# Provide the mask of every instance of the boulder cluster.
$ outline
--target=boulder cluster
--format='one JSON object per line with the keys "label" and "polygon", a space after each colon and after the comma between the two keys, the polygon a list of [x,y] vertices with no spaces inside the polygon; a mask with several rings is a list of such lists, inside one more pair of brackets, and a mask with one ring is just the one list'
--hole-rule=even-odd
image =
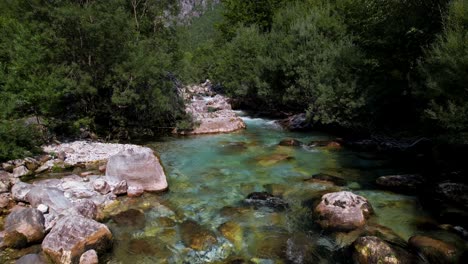
{"label": "boulder cluster", "polygon": [[[20,260],[26,263],[43,263],[47,260],[56,263],[98,263],[98,256],[104,253],[112,246],[113,235],[107,226],[99,222],[102,217],[102,211],[105,206],[112,203],[119,195],[138,196],[147,191],[153,192],[166,190],[168,186],[164,172],[159,160],[149,148],[133,145],[125,145],[113,144],[114,148],[103,143],[76,142],[63,146],[52,146],[45,149],[65,149],[61,159],[49,159],[50,163],[36,164],[31,157],[23,160],[7,162],[4,167],[10,164],[17,164],[15,168],[2,171],[1,186],[2,208],[9,211],[4,223],[4,230],[0,232],[0,247],[20,249],[35,244],[41,243],[42,255],[26,255]],[[74,174],[58,179],[49,178],[32,180],[28,182],[23,182],[21,176],[17,177],[20,170],[36,171],[45,164],[53,168],[56,164],[54,162],[71,167],[77,166],[81,161],[96,164],[107,164],[101,170],[101,174],[105,171],[105,175],[99,175],[100,173],[86,172],[79,175]],[[79,146],[95,150],[93,155],[101,155],[99,161],[91,159],[96,157],[87,157],[75,154],[80,152]],[[107,149],[113,149],[108,153],[101,153]]]}

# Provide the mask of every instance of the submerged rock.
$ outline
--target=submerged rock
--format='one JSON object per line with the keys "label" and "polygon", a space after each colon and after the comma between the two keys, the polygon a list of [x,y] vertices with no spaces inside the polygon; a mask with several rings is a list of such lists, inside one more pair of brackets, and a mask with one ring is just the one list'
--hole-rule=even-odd
{"label": "submerged rock", "polygon": [[78,263],[79,259],[84,252],[88,250],[93,249],[100,253],[104,252],[112,246],[112,234],[106,226],[93,220],[80,216],[66,216],[59,220],[55,226],[45,238],[42,244],[43,251],[56,263],[62,263],[66,264],[73,263]]}
{"label": "submerged rock", "polygon": [[388,189],[399,192],[417,191],[420,187],[424,185],[425,181],[423,177],[420,175],[407,174],[409,175],[397,175],[383,176],[379,177],[376,181],[377,185],[381,186]]}
{"label": "submerged rock", "polygon": [[339,231],[349,231],[364,226],[368,217],[372,214],[373,210],[369,202],[363,197],[347,191],[342,191],[340,192],[336,192],[323,195],[321,201],[315,209],[315,212],[318,216],[318,222],[324,229],[331,229]]}
{"label": "submerged rock", "polygon": [[284,200],[282,198],[276,197],[269,193],[265,192],[255,192],[250,194],[249,194],[246,199],[244,199],[243,203],[249,206],[260,207],[265,207],[281,211],[286,209],[289,208],[289,204]]}
{"label": "submerged rock", "polygon": [[262,166],[271,166],[281,162],[290,161],[294,159],[295,158],[287,154],[280,153],[276,153],[274,154],[260,157],[256,158],[257,163]]}
{"label": "submerged rock", "polygon": [[192,220],[187,220],[181,224],[181,232],[182,240],[185,245],[195,250],[207,250],[211,246],[217,243],[217,239],[214,233],[200,225]]}
{"label": "submerged rock", "polygon": [[44,238],[45,232],[45,221],[43,216],[41,212],[36,209],[28,208],[21,209],[15,210],[7,216],[5,223],[5,240],[4,242],[6,246],[16,247],[20,247],[25,244],[23,242],[30,243],[40,242]]}
{"label": "submerged rock", "polygon": [[297,147],[302,145],[303,143],[301,141],[294,139],[290,138],[292,139],[284,139],[280,141],[278,145],[282,146],[286,146]]}
{"label": "submerged rock", "polygon": [[359,264],[395,264],[412,263],[411,259],[401,254],[396,250],[391,247],[385,242],[377,237],[371,236],[365,236],[357,239],[353,244],[353,257],[354,263]]}
{"label": "submerged rock", "polygon": [[127,182],[128,190],[135,188],[138,189],[142,189],[145,191],[161,191],[166,190],[168,186],[165,174],[158,158],[154,155],[152,150],[148,148],[139,148],[141,149],[129,150],[110,157],[107,164],[106,175],[110,181],[118,183],[124,180]]}
{"label": "submerged rock", "polygon": [[111,218],[117,225],[122,226],[137,228],[141,228],[144,227],[145,223],[145,216],[143,212],[139,210],[135,209],[130,209],[123,212],[121,212],[113,216],[111,216]]}
{"label": "submerged rock", "polygon": [[218,227],[218,229],[224,237],[228,239],[231,242],[239,249],[240,249],[242,245],[243,235],[243,231],[240,225],[237,223],[230,221],[226,222]]}
{"label": "submerged rock", "polygon": [[461,254],[457,247],[444,241],[425,236],[418,235],[412,236],[409,240],[409,246],[413,248],[425,256],[430,263],[459,263],[459,258]]}
{"label": "submerged rock", "polygon": [[347,183],[348,182],[344,179],[340,177],[327,174],[323,173],[320,173],[312,175],[312,177],[308,179],[306,179],[303,181],[310,182],[314,182],[318,183],[323,182],[327,182],[332,183],[338,186],[345,186]]}

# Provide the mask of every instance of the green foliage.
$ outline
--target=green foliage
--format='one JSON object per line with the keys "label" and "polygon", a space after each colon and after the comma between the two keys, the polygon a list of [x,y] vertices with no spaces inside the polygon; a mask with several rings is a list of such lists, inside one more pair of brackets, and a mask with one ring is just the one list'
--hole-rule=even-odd
{"label": "green foliage", "polygon": [[468,4],[462,0],[456,0],[451,3],[448,13],[448,17],[445,21],[444,32],[438,36],[436,41],[427,52],[425,60],[420,64],[420,68],[427,80],[427,85],[423,86],[419,92],[419,96],[431,102],[425,112],[427,118],[434,120],[439,127],[450,132],[459,132],[468,131],[468,107],[466,103],[468,96],[468,22]]}
{"label": "green foliage", "polygon": [[33,125],[28,125],[23,121],[17,121],[13,122],[9,121],[0,121],[0,161],[15,159],[33,155],[40,152],[39,146],[43,143],[39,129]]}
{"label": "green foliage", "polygon": [[3,119],[12,120],[33,114],[46,118],[55,132],[68,135],[78,133],[79,128],[89,128],[108,138],[128,138],[136,135],[151,134],[175,125],[177,120],[186,118],[183,109],[183,103],[179,99],[173,86],[171,74],[178,66],[181,55],[178,48],[178,42],[174,27],[166,25],[161,18],[165,10],[176,12],[178,8],[169,1],[125,1],[121,0],[99,1],[73,1],[69,0],[49,1],[38,0],[30,2],[8,1],[2,4],[2,14],[0,18],[0,91],[1,99],[0,115]]}
{"label": "green foliage", "polygon": [[239,27],[244,26],[248,27],[254,25],[258,27],[261,31],[265,32],[270,30],[275,12],[285,3],[290,2],[285,0],[262,0],[250,1],[228,0],[223,0],[224,10],[225,10],[223,14],[224,18],[223,22],[219,24],[219,28],[225,38],[229,40],[236,35],[236,29]]}

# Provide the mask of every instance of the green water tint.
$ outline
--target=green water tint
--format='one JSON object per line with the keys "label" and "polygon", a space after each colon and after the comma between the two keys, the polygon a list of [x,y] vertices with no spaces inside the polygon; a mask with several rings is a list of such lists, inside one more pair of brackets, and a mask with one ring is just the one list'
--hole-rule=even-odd
{"label": "green water tint", "polygon": [[[144,198],[124,199],[114,209],[121,211],[131,207],[143,212],[143,223],[118,224],[111,219],[108,223],[115,236],[116,243],[109,259],[111,263],[225,263],[238,258],[260,263],[286,263],[285,254],[299,258],[305,256],[313,263],[345,263],[338,253],[341,246],[350,242],[322,230],[314,224],[312,214],[313,200],[328,192],[343,190],[351,190],[368,198],[377,213],[370,222],[388,227],[404,240],[416,233],[421,222],[428,221],[428,217],[421,209],[416,198],[382,191],[361,189],[371,186],[377,176],[400,171],[389,167],[385,162],[361,159],[352,152],[345,150],[328,150],[324,148],[285,147],[277,145],[283,138],[294,138],[306,143],[315,140],[327,140],[329,136],[318,133],[293,133],[280,130],[269,120],[245,118],[248,129],[238,133],[184,137],[171,137],[148,145],[158,152],[166,169],[170,191],[163,195],[145,194]],[[248,194],[257,191],[267,191],[283,197],[290,205],[290,209],[279,213],[265,208],[256,209],[243,206],[241,202]],[[332,184],[304,182],[307,177],[320,172],[339,176],[347,180],[347,185],[339,187]],[[203,250],[193,250],[186,246],[189,236],[214,237],[216,241]],[[200,226],[194,225],[186,220],[192,220]],[[187,229],[195,234],[187,234]]]}

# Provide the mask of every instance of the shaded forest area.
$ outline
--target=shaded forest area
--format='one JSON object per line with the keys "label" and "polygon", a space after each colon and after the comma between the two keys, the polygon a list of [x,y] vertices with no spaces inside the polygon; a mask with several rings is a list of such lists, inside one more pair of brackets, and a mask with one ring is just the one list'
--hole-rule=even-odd
{"label": "shaded forest area", "polygon": [[[154,135],[178,126],[184,128],[190,126],[190,118],[186,115],[174,79],[188,84],[209,78],[240,107],[259,112],[275,113],[279,115],[305,112],[315,127],[339,129],[358,134],[385,134],[393,137],[422,136],[446,142],[466,143],[468,126],[468,34],[468,4],[466,0],[429,0],[399,1],[347,0],[339,1],[317,0],[294,1],[280,0],[260,0],[256,1],[226,0],[187,25],[171,20],[170,14],[177,14],[178,6],[172,1],[127,1],[121,0],[101,1],[67,0],[55,1],[36,0],[32,1],[2,1],[0,8],[0,159],[12,159],[33,151],[51,135],[77,136],[84,131],[90,131],[105,139],[132,139],[144,135]],[[35,117],[47,134],[30,127],[31,117]]]}

